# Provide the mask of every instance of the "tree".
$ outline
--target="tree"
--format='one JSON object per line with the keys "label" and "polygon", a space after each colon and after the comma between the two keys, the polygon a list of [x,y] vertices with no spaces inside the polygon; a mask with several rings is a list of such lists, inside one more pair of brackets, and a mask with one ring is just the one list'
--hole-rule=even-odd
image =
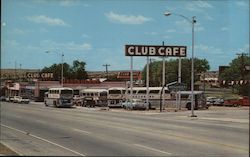
{"label": "tree", "polygon": [[85,71],[85,67],[86,63],[82,61],[75,60],[74,62],[73,60],[73,65],[71,69],[71,76],[75,79],[87,79],[87,72]]}
{"label": "tree", "polygon": [[[249,80],[250,80],[250,71],[246,69],[247,68],[245,67],[250,65],[250,57],[245,55],[241,55],[234,59],[233,59],[229,65],[229,68],[225,70],[221,75],[220,73],[220,80],[231,81]],[[233,88],[236,88],[239,94],[243,95],[247,95],[250,96],[249,89],[250,87],[249,83],[246,85],[233,85]]]}
{"label": "tree", "polygon": [[[150,86],[162,86],[162,67],[163,69],[162,61],[156,61],[152,63],[151,62],[150,69],[151,73],[150,76]],[[165,62],[165,71],[166,83],[170,83],[178,80],[178,59],[171,59]],[[187,59],[185,58],[183,59],[182,60],[182,83],[186,83],[188,87],[190,87],[191,77],[191,59]],[[194,58],[194,68],[195,74],[197,74],[209,70],[210,68],[208,61],[206,59],[202,59]],[[146,80],[146,64],[145,66],[142,73],[143,77],[143,80]],[[199,80],[199,76],[197,75],[195,75],[195,81]]]}
{"label": "tree", "polygon": [[[87,73],[85,69],[86,63],[82,61],[75,60],[74,62],[73,60],[73,66],[68,65],[70,64],[64,63],[63,64],[63,74],[65,79],[86,79],[88,78]],[[54,77],[54,80],[60,80],[61,78],[61,64],[53,64],[52,66],[48,67],[44,67],[42,70],[42,72],[52,72]]]}

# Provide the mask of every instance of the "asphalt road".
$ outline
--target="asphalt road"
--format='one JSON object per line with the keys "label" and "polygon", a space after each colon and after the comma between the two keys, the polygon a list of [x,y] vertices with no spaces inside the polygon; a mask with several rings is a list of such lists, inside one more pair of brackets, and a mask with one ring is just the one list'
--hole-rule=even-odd
{"label": "asphalt road", "polygon": [[100,110],[84,108],[58,108],[46,107],[40,104],[17,104],[5,102],[1,102],[1,142],[8,146],[21,155],[39,155],[76,156],[176,156],[209,157],[213,156],[232,157],[249,157],[249,110],[224,110],[194,111],[199,116],[196,118],[188,117],[190,111],[178,112],[168,112],[160,113],[157,111],[152,112],[138,111],[106,110]]}

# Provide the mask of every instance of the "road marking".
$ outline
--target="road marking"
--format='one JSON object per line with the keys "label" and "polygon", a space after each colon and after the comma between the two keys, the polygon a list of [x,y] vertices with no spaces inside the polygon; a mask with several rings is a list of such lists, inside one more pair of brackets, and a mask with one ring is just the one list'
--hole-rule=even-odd
{"label": "road marking", "polygon": [[146,149],[153,151],[159,152],[164,154],[171,155],[173,154],[165,151],[163,151],[153,148],[149,147],[139,144],[133,144],[136,146]]}
{"label": "road marking", "polygon": [[91,134],[91,132],[86,131],[74,128],[73,129],[74,131],[79,132],[86,134]]}
{"label": "road marking", "polygon": [[14,130],[18,132],[20,132],[27,135],[35,138],[46,142],[54,145],[69,151],[74,153],[80,156],[87,156],[83,154],[68,148],[58,144],[45,139],[29,133],[15,128],[2,124],[0,125],[9,129]]}
{"label": "road marking", "polygon": [[247,119],[237,119],[233,118],[235,119],[231,118],[214,118],[206,117],[202,117],[199,119],[210,120],[215,120],[229,122],[244,123],[249,123],[249,120]]}
{"label": "road marking", "polygon": [[[219,117],[215,118],[207,117],[194,117],[196,118],[192,118],[190,119],[195,119],[200,120],[198,119],[205,120],[211,120],[220,121],[229,122],[244,123],[249,123],[249,120],[247,119],[243,119],[229,118],[223,118]],[[187,116],[176,116],[179,118],[187,118]]]}

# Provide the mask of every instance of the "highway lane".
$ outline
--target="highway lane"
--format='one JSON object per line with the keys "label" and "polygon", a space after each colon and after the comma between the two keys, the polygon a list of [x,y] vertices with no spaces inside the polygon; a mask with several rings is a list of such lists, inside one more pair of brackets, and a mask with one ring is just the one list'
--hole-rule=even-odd
{"label": "highway lane", "polygon": [[[74,108],[58,108],[44,107],[43,105],[2,103],[1,110],[1,125],[2,131],[1,138],[10,137],[15,130],[9,131],[13,128],[23,131],[41,139],[35,138],[36,151],[19,150],[26,155],[49,155],[47,154],[62,155],[68,154],[75,155],[107,155],[116,156],[120,155],[161,156],[248,156],[249,150],[249,123],[240,123],[220,121],[213,121],[201,119],[193,119],[175,114],[166,114],[148,115],[106,111],[102,111]],[[44,149],[46,140],[50,142],[50,147],[46,147],[46,152]],[[25,140],[25,138],[16,140],[15,143]],[[13,144],[8,139],[2,142]],[[32,145],[28,145],[30,148],[32,150]],[[38,149],[41,145],[43,149]],[[39,139],[41,143],[37,144]],[[244,114],[248,114],[247,110]]]}

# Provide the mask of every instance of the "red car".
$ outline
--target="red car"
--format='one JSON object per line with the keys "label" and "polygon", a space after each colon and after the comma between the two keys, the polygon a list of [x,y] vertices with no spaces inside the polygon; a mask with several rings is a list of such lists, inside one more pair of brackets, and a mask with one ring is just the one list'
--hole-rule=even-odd
{"label": "red car", "polygon": [[245,96],[241,97],[243,98],[237,99],[229,99],[224,101],[224,105],[227,106],[236,106],[234,107],[239,106],[250,106],[250,104],[249,97]]}

